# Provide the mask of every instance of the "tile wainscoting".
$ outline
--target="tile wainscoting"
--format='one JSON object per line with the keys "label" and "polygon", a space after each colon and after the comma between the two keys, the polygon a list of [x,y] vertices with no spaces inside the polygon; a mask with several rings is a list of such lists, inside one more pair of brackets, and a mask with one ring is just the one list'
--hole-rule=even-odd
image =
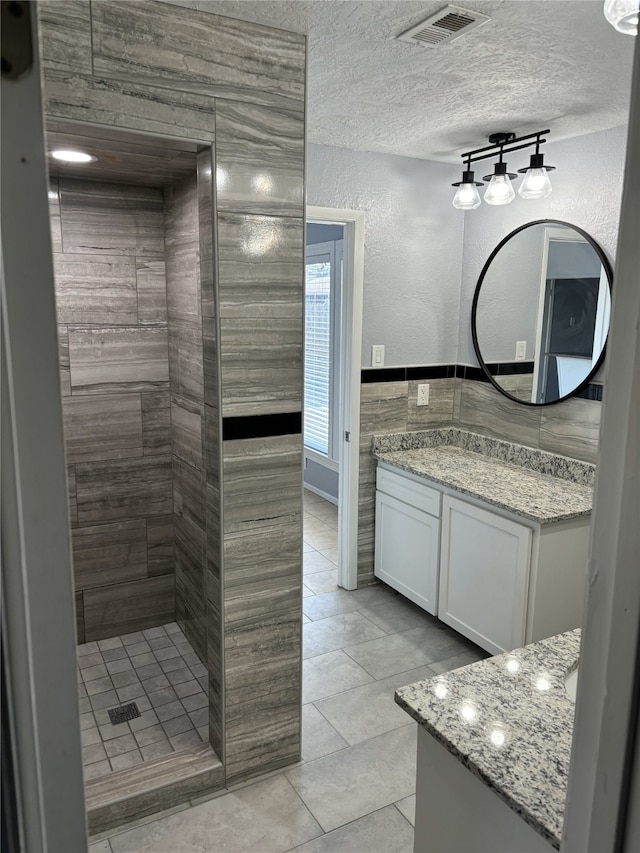
{"label": "tile wainscoting", "polygon": [[[588,386],[584,393],[594,398],[576,397],[550,406],[534,407],[521,405],[499,393],[485,378],[479,368],[456,365],[439,365],[362,370],[360,417],[360,463],[358,533],[358,587],[374,583],[375,491],[376,465],[372,455],[372,435],[400,432],[450,425],[594,463],[597,458],[602,396],[599,385]],[[429,406],[417,407],[417,385],[423,382],[430,382]]]}

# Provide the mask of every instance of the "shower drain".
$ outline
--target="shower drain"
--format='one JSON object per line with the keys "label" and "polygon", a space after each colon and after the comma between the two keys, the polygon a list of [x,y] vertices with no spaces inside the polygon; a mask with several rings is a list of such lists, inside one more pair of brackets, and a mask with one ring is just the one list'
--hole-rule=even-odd
{"label": "shower drain", "polygon": [[134,702],[112,709],[108,710],[109,717],[113,726],[119,724],[141,717],[141,714],[136,703]]}

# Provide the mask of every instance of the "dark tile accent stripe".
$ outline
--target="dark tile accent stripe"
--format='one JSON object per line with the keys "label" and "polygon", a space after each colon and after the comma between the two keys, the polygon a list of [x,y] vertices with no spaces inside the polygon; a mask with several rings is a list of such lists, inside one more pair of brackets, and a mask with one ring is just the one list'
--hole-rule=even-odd
{"label": "dark tile accent stripe", "polygon": [[223,441],[231,440],[261,438],[282,435],[300,434],[302,430],[302,413],[298,412],[249,416],[224,417],[223,422]]}
{"label": "dark tile accent stripe", "polygon": [[[361,384],[392,382],[411,380],[430,380],[455,377],[473,381],[488,383],[490,378],[480,367],[467,365],[452,364],[448,365],[430,365],[406,367],[367,368],[361,369]],[[519,375],[532,374],[534,369],[533,361],[523,362],[505,362],[491,364],[487,367],[493,376],[502,375]],[[603,385],[596,383],[591,383],[571,396],[600,402],[603,398]]]}

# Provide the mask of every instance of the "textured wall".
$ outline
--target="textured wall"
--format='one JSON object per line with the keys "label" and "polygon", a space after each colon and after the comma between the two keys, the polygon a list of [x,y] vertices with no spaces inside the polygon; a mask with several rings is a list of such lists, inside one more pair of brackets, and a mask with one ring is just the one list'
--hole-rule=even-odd
{"label": "textured wall", "polygon": [[[495,246],[513,229],[530,221],[547,218],[563,220],[584,229],[601,245],[611,261],[615,256],[626,144],[626,127],[618,127],[556,143],[549,142],[544,146],[545,160],[558,169],[552,173],[553,191],[549,198],[538,200],[524,200],[517,195],[512,204],[492,208],[484,203],[476,210],[465,213],[462,283],[459,316],[460,329],[458,359],[460,363],[476,364],[471,335],[471,305],[478,277],[487,258]],[[526,157],[522,157],[522,165],[526,165]]]}
{"label": "textured wall", "polygon": [[62,178],[52,181],[50,194],[65,433],[71,503],[72,534],[79,642],[90,641],[161,625],[174,619],[174,573],[169,415],[169,382],[162,194],[159,190]]}
{"label": "textured wall", "polygon": [[451,207],[452,181],[460,179],[456,166],[430,161],[309,145],[307,170],[307,201],[309,205],[360,210],[365,211],[365,250],[362,366],[370,366],[372,344],[385,344],[385,365],[453,363],[457,360],[459,298],[461,274],[463,213]]}

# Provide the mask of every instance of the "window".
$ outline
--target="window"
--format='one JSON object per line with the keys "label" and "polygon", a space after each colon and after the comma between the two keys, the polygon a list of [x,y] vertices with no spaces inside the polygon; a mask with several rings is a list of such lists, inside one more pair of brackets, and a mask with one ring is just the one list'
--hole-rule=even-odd
{"label": "window", "polygon": [[341,265],[341,243],[334,242],[308,246],[306,256],[305,289],[305,363],[304,386],[304,442],[306,447],[330,459],[338,460],[337,422],[339,381],[339,359],[340,325],[339,320]]}

